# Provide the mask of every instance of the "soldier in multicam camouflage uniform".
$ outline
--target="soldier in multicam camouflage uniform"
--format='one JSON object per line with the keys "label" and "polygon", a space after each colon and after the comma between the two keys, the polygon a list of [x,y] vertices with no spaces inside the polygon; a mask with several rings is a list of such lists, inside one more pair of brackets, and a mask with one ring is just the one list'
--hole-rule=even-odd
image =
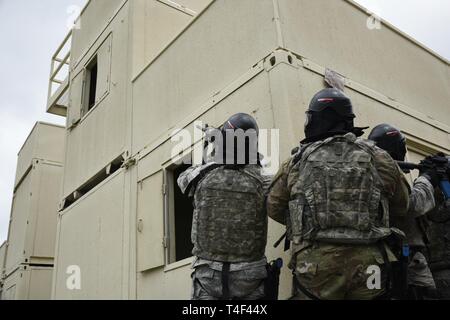
{"label": "soldier in multicam camouflage uniform", "polygon": [[[267,276],[265,250],[267,239],[267,215],[264,205],[265,196],[264,181],[258,159],[257,142],[258,125],[252,117],[246,114],[237,114],[229,119],[222,128],[221,133],[215,142],[217,156],[215,162],[209,162],[204,165],[190,168],[180,176],[178,183],[182,191],[193,198],[194,208],[192,235],[194,262],[192,300],[217,300],[221,299],[252,300],[265,298],[265,280]],[[249,135],[245,144],[239,144],[236,137],[234,145],[225,136],[232,136],[239,131]],[[219,140],[223,137],[223,149]],[[239,160],[242,155],[246,157]]]}
{"label": "soldier in multicam camouflage uniform", "polygon": [[[405,217],[399,216],[391,210],[390,215],[391,225],[402,230],[406,235],[406,242],[409,246],[410,250],[410,260],[407,273],[408,289],[407,297],[410,299],[423,299],[426,293],[435,289],[435,283],[430,269],[427,262],[427,248],[426,246],[429,242],[427,231],[429,224],[426,214],[432,210],[435,206],[434,190],[438,183],[438,178],[436,173],[431,170],[422,173],[414,182],[410,192],[410,197],[409,212]],[[406,154],[406,140],[402,133],[396,128],[388,124],[382,124],[375,127],[369,135],[369,139],[375,141],[377,146],[388,152],[395,161],[404,161]]]}
{"label": "soldier in multicam camouflage uniform", "polygon": [[[406,214],[408,207],[408,190],[402,179],[402,173],[392,158],[384,151],[376,147],[373,142],[356,138],[362,135],[362,129],[353,127],[354,117],[351,101],[340,91],[335,89],[325,89],[314,96],[307,114],[308,119],[305,128],[306,139],[302,143],[297,153],[285,162],[270,187],[267,202],[268,213],[271,218],[287,226],[288,236],[293,246],[290,267],[294,272],[297,291],[293,299],[373,299],[383,297],[388,286],[387,267],[397,259],[382,240],[395,233],[400,235],[402,231],[390,229],[388,221],[388,209],[393,209],[399,214]],[[380,288],[367,286],[369,278],[368,269],[374,266],[380,267]]]}

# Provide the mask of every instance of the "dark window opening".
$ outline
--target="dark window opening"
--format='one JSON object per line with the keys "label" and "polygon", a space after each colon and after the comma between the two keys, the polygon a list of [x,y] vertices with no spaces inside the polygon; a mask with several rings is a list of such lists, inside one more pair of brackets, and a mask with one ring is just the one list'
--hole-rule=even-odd
{"label": "dark window opening", "polygon": [[63,210],[67,208],[79,200],[79,198],[91,191],[93,189],[122,167],[123,161],[123,156],[120,156],[114,160],[108,167],[103,169],[95,175],[73,193],[66,198],[64,200]]}
{"label": "dark window opening", "polygon": [[193,209],[192,200],[182,193],[177,183],[178,176],[191,166],[187,165],[182,165],[173,170],[173,179],[174,193],[173,192],[174,207],[175,240],[175,255],[176,261],[178,261],[191,257],[192,253],[193,245],[191,241],[191,233],[193,213]]}
{"label": "dark window opening", "polygon": [[97,57],[95,57],[89,65],[87,69],[88,83],[89,88],[88,89],[88,100],[87,111],[91,110],[94,106],[96,102],[97,81],[98,69]]}

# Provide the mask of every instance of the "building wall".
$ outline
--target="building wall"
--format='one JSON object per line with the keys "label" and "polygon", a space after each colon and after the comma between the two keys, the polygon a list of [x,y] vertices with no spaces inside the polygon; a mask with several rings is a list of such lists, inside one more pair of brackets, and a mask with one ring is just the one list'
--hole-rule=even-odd
{"label": "building wall", "polygon": [[188,0],[178,1],[136,0],[131,3],[132,6],[130,14],[133,27],[132,38],[132,72],[133,78],[137,77],[144,69],[148,65],[163,51],[194,18],[212,2],[211,0]]}
{"label": "building wall", "polygon": [[[66,165],[63,186],[63,196],[66,197],[75,191],[111,162],[129,150],[129,145],[127,141],[127,120],[129,116],[127,112],[127,89],[129,81],[128,56],[128,2],[122,6],[110,7],[119,1],[111,1],[102,0],[90,2],[82,16],[82,29],[74,33],[73,44],[77,48],[79,40],[84,45],[89,45],[86,53],[78,58],[71,60],[68,119],[67,124],[65,161]],[[98,65],[97,98],[94,106],[88,113],[83,110],[86,91],[83,84],[86,68],[96,55],[98,59]],[[103,27],[102,15],[112,11],[117,12],[113,19],[102,30],[99,25]],[[108,11],[102,11],[102,7],[96,7],[103,3],[111,3],[107,5]],[[102,12],[99,19],[90,11],[97,12],[97,10]],[[106,19],[112,18],[109,14]]]}
{"label": "building wall", "polygon": [[7,273],[12,272],[20,263],[48,263],[52,264],[53,260],[56,228],[56,217],[58,209],[60,186],[62,171],[62,164],[48,163],[42,160],[36,160],[31,170],[15,193],[12,207],[11,222],[8,239],[8,250],[6,268]]}
{"label": "building wall", "polygon": [[6,241],[0,246],[0,278],[3,273],[4,269],[4,265],[6,254],[6,247],[7,245]]}
{"label": "building wall", "polygon": [[[162,136],[166,136],[190,115],[200,108],[212,97],[237,79],[257,62],[269,54],[277,46],[277,36],[273,21],[273,5],[271,1],[258,1],[251,0],[239,2],[239,10],[236,10],[236,1],[216,1],[187,29],[137,78],[133,82],[133,135],[132,154],[135,154]],[[253,14],[257,6],[258,14]]]}
{"label": "building wall", "polygon": [[[116,173],[97,187],[60,215],[58,221],[58,233],[56,253],[56,264],[53,287],[55,297],[67,299],[121,299],[123,286],[128,286],[127,282],[123,283],[124,260],[130,249],[124,246],[125,241],[124,236],[124,214],[126,210],[124,202],[125,174],[123,171]],[[68,290],[66,286],[68,267],[75,265],[81,269],[81,290]]]}
{"label": "building wall", "polygon": [[51,290],[52,268],[46,267],[35,267],[21,266],[5,279],[2,297],[3,300],[49,300],[51,295]]}
{"label": "building wall", "polygon": [[[109,12],[117,12],[106,28],[101,29],[103,18],[96,23],[92,17],[100,7],[88,5],[81,18],[89,21],[73,39],[76,57],[85,49],[95,52],[108,37],[112,37],[111,83],[106,94],[90,112],[82,117],[80,109],[82,78],[74,79],[82,73],[92,54],[88,54],[71,67],[71,101],[68,120],[66,161],[63,198],[68,197],[122,153],[127,164],[62,211],[59,219],[57,242],[57,265],[53,287],[53,297],[59,299],[104,298],[143,299],[186,299],[190,292],[190,258],[173,263],[173,223],[170,219],[172,192],[167,188],[172,167],[171,154],[174,145],[169,139],[174,129],[185,128],[192,132],[197,118],[213,126],[221,125],[232,113],[245,112],[254,115],[262,128],[276,128],[280,130],[280,158],[272,161],[283,161],[303,137],[304,113],[312,96],[325,86],[324,75],[326,66],[345,76],[346,92],[354,102],[358,126],[373,126],[382,122],[390,122],[404,130],[408,138],[411,159],[437,151],[450,152],[450,120],[445,105],[449,98],[449,64],[416,44],[386,25],[381,30],[369,32],[366,27],[367,16],[351,2],[263,0],[229,1],[184,1],[185,7],[197,8],[195,17],[168,7],[161,1],[139,1],[114,3],[115,9],[108,7]],[[283,226],[270,221],[267,255],[271,259],[281,256],[288,262],[288,254],[271,246],[283,233]],[[67,267],[77,264],[81,269],[82,289],[71,291],[65,287]],[[291,296],[291,272],[285,268],[282,274],[281,299]],[[186,155],[193,151],[190,145],[184,150]]]}
{"label": "building wall", "polygon": [[0,300],[2,299],[3,289],[3,285],[4,281],[3,276],[4,278],[4,265],[6,254],[6,247],[7,245],[6,240],[0,247]]}
{"label": "building wall", "polygon": [[56,225],[59,206],[63,168],[62,161],[64,150],[64,128],[46,123],[38,122],[33,129],[18,155],[17,178],[13,197],[7,245],[1,247],[6,259],[1,261],[1,270],[4,262],[4,287],[2,298],[13,299],[50,298],[51,278],[56,237]]}
{"label": "building wall", "polygon": [[[284,0],[278,0],[280,13],[282,36],[284,46],[293,52],[313,61],[320,65],[331,68],[373,90],[381,93],[398,103],[402,104],[415,111],[431,118],[447,125],[450,121],[450,114],[447,109],[450,92],[449,62],[438,58],[434,55],[420,47],[385,24],[378,30],[370,30],[367,26],[367,13],[358,9],[349,1],[335,1],[331,4],[326,0],[311,1],[305,0],[296,1]],[[298,13],[307,12],[300,20]]]}
{"label": "building wall", "polygon": [[32,165],[33,159],[41,159],[54,162],[62,163],[64,159],[64,147],[65,135],[60,133],[64,130],[62,127],[42,122],[38,122],[33,128],[24,144],[18,154],[18,159],[16,172],[15,187],[17,187],[21,180]]}
{"label": "building wall", "polygon": [[[122,0],[97,0],[93,1],[89,1],[88,5],[85,7],[78,21],[80,29],[74,29],[73,38],[71,49],[71,66],[78,64],[87,53],[92,45],[96,42],[98,37],[101,33],[110,23],[119,8],[125,2]],[[88,29],[88,33],[84,31]]]}

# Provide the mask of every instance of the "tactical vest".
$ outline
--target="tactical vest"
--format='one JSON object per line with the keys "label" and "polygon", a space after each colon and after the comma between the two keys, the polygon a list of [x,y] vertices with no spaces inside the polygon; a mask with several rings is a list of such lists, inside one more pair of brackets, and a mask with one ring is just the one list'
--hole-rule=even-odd
{"label": "tactical vest", "polygon": [[445,204],[439,204],[435,209],[428,213],[429,221],[431,222],[429,230],[430,242],[429,247],[430,261],[432,265],[437,265],[441,266],[445,265],[444,269],[450,269],[450,207],[445,207]]}
{"label": "tactical vest", "polygon": [[264,195],[263,180],[258,166],[248,166],[238,169],[230,169],[222,166],[209,172],[197,184],[194,196],[194,212],[192,229],[193,255],[209,260],[234,263],[255,261],[264,258],[267,237],[267,226],[268,220],[264,205]]}
{"label": "tactical vest", "polygon": [[441,204],[428,214],[431,224],[429,231],[430,239],[429,250],[428,252],[430,256],[429,261],[440,299],[450,299],[450,206],[445,208],[445,205]]}
{"label": "tactical vest", "polygon": [[291,200],[289,204],[290,218],[290,240],[297,244],[305,240],[335,243],[364,244],[373,243],[390,235],[388,208],[388,200],[382,191],[383,187],[382,181],[375,167],[372,153],[373,147],[369,142],[357,139],[352,133],[344,136],[336,136],[303,147],[292,161],[288,177],[288,184],[291,191]]}

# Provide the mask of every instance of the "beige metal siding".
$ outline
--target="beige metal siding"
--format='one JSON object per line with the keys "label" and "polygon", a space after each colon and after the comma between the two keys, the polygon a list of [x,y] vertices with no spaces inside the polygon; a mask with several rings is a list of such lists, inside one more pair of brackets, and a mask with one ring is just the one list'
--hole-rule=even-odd
{"label": "beige metal siding", "polygon": [[188,12],[192,11],[198,14],[199,13],[211,2],[215,0],[168,0],[170,1],[164,0],[156,0],[159,2],[165,3],[169,3],[171,2],[182,7],[183,8],[187,9]]}
{"label": "beige metal siding", "polygon": [[11,224],[8,236],[8,247],[6,263],[6,270],[8,274],[18,267],[22,263],[52,264],[54,251],[57,213],[62,173],[62,166],[58,164],[46,162],[42,160],[34,160],[32,168],[24,178],[17,190],[13,200],[11,219]]}
{"label": "beige metal siding", "polygon": [[29,287],[27,300],[50,300],[51,296],[52,277],[53,269],[54,268],[34,267],[29,268],[27,277],[29,277]]}
{"label": "beige metal siding", "polygon": [[133,31],[133,64],[132,73],[134,77],[163,50],[188,24],[198,13],[202,11],[212,0],[179,0],[173,1],[161,0],[136,0],[132,2],[133,7],[132,11]]}
{"label": "beige metal siding", "polygon": [[123,0],[97,0],[93,1],[90,1],[83,11],[80,18],[80,29],[75,29],[73,33],[71,52],[71,68],[81,61],[82,56],[86,53],[87,49],[91,47],[99,35],[108,25],[117,11],[125,1]]}
{"label": "beige metal siding", "polygon": [[49,300],[51,296],[51,280],[53,268],[37,267],[31,267],[23,266],[8,276],[5,280],[4,288],[2,296],[2,299],[7,300]]}
{"label": "beige metal siding", "polygon": [[[270,53],[277,45],[277,37],[273,19],[273,1],[247,0],[239,2],[238,9],[235,1],[216,1],[157,59],[135,80],[133,87],[133,143],[132,154],[136,153],[162,135],[169,129],[173,129],[184,118],[203,106],[206,101],[235,80],[258,61]],[[254,14],[255,8],[258,8],[258,15]]]}
{"label": "beige metal siding", "polygon": [[83,105],[82,103],[83,101],[84,83],[86,75],[85,69],[81,69],[77,74],[75,74],[71,81],[69,91],[69,100],[67,122],[67,127],[70,128],[77,124],[81,118],[81,113]]}
{"label": "beige metal siding", "polygon": [[25,245],[28,227],[27,222],[29,218],[31,210],[31,195],[30,195],[32,188],[32,174],[27,174],[15,194],[13,199],[8,238],[8,247],[6,261],[6,269],[7,275],[20,265],[19,264],[24,262],[24,255]]}
{"label": "beige metal siding", "polygon": [[[55,260],[56,270],[54,288],[55,299],[120,299],[122,295],[122,273],[124,265],[124,257],[128,256],[128,252],[123,252],[122,247],[124,239],[124,195],[125,171],[120,171],[104,182],[62,213],[59,219],[59,236]],[[81,290],[68,290],[66,286],[67,277],[66,270],[73,265],[81,267]]]}
{"label": "beige metal siding", "polygon": [[64,158],[64,141],[65,137],[64,133],[65,131],[63,127],[42,122],[37,122],[24,144],[18,155],[18,161],[17,165],[15,186],[16,188],[18,184],[32,164],[32,159],[42,159],[62,163]]}
{"label": "beige metal siding", "polygon": [[[69,125],[81,119],[78,123],[67,131],[65,166],[65,170],[63,186],[63,194],[64,198],[71,194],[111,162],[129,149],[126,142],[128,135],[126,130],[127,126],[127,87],[130,83],[128,72],[128,5],[125,5],[118,13],[114,20],[102,32],[95,43],[89,49],[80,62],[71,72],[71,76],[76,77],[71,81],[76,85],[71,88],[71,98],[74,104],[69,106]],[[97,88],[100,95],[96,104],[88,113],[83,115],[81,111],[82,82],[80,73],[98,51],[99,55],[99,81],[103,83]],[[77,31],[88,35],[92,32],[97,32],[97,28],[92,29],[88,27]],[[110,40],[112,51],[108,53],[108,44]],[[89,5],[85,13],[89,15]],[[108,64],[112,65],[108,74]],[[96,21],[101,24],[101,18]],[[74,38],[74,42],[79,41]]]}
{"label": "beige metal siding", "polygon": [[108,94],[110,90],[111,68],[112,41],[112,33],[106,39],[100,46],[96,54],[98,63],[97,86],[96,103],[98,103]]}
{"label": "beige metal siding", "polygon": [[141,181],[138,187],[138,202],[137,207],[138,235],[138,271],[143,271],[164,265],[164,250],[163,245],[164,229],[163,186],[163,171],[159,171]]}
{"label": "beige metal siding", "polygon": [[32,159],[35,158],[37,139],[38,139],[38,130],[39,132],[38,124],[36,124],[27,138],[27,139],[18,154],[18,158],[17,163],[15,180],[14,187],[17,187],[23,177],[32,164]]}
{"label": "beige metal siding", "polygon": [[0,282],[4,271],[4,266],[6,255],[6,251],[7,245],[6,240],[0,247]]}
{"label": "beige metal siding", "polygon": [[59,164],[54,164],[39,162],[33,169],[37,171],[33,194],[38,198],[33,209],[34,211],[30,217],[29,226],[29,230],[27,236],[27,242],[26,246],[29,251],[25,250],[26,256],[30,256],[30,263],[52,263],[55,249],[55,243],[57,216],[59,207],[60,189],[62,179],[63,167]]}
{"label": "beige metal siding", "polygon": [[135,76],[152,60],[157,56],[160,52],[192,19],[192,17],[157,1],[138,0],[134,2],[132,15],[133,21],[133,69],[132,74]]}
{"label": "beige metal siding", "polygon": [[[450,121],[450,114],[448,110],[448,103],[450,96],[450,81],[448,61],[442,61],[409,40],[395,32],[384,24],[380,30],[371,30],[367,28],[367,22],[368,14],[357,9],[347,1],[340,0],[336,1],[322,0],[311,1],[307,0],[277,0],[279,4],[284,47],[323,66],[329,67],[356,81],[440,122],[448,125]],[[450,144],[448,138],[445,143]]]}

